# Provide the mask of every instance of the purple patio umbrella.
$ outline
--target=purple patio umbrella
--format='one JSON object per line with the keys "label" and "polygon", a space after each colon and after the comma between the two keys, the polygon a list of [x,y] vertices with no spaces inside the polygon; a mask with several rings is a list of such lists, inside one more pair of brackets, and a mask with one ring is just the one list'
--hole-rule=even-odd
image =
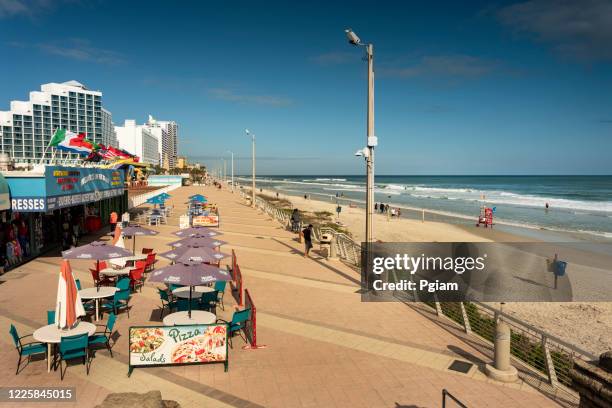
{"label": "purple patio umbrella", "polygon": [[113,259],[131,256],[134,254],[126,249],[111,245],[109,245],[101,241],[95,241],[88,244],[67,250],[62,252],[62,258],[67,259],[96,260],[96,269],[99,269],[99,261],[102,260]]}
{"label": "purple patio umbrella", "polygon": [[167,244],[173,247],[194,246],[216,248],[222,245],[227,244],[227,242],[219,240],[213,238],[203,237],[190,237],[186,238],[176,241]]}
{"label": "purple patio umbrella", "polygon": [[174,262],[185,262],[192,263],[199,262],[216,263],[223,259],[231,256],[231,255],[219,252],[209,247],[193,246],[182,246],[180,247],[176,247],[169,251],[159,254],[161,256],[171,260]]}
{"label": "purple patio umbrella", "polygon": [[133,241],[133,252],[135,252],[135,236],[146,236],[157,235],[159,232],[149,229],[145,228],[137,224],[132,224],[122,230],[122,234],[125,236],[131,236]]}
{"label": "purple patio umbrella", "polygon": [[209,284],[218,281],[230,281],[231,277],[228,271],[211,265],[200,263],[179,263],[158,269],[151,273],[148,280],[152,282],[160,282],[170,284],[176,284],[190,287],[188,313],[191,318],[191,309],[193,286]]}
{"label": "purple patio umbrella", "polygon": [[181,237],[191,237],[195,236],[200,237],[212,237],[222,235],[224,235],[220,232],[214,231],[206,227],[200,226],[196,226],[180,230],[172,233],[175,235]]}

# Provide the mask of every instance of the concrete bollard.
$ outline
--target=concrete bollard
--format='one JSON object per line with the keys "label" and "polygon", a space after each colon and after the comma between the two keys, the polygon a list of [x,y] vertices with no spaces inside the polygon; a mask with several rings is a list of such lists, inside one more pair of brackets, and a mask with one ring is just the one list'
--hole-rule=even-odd
{"label": "concrete bollard", "polygon": [[492,366],[488,364],[485,367],[485,371],[488,376],[496,381],[507,382],[516,382],[518,379],[518,373],[515,367],[510,364],[511,350],[510,352],[511,332],[510,327],[500,318],[497,322],[494,343],[494,365]]}
{"label": "concrete bollard", "polygon": [[328,259],[336,260],[337,258],[336,239],[335,235],[332,234],[330,245],[330,249]]}

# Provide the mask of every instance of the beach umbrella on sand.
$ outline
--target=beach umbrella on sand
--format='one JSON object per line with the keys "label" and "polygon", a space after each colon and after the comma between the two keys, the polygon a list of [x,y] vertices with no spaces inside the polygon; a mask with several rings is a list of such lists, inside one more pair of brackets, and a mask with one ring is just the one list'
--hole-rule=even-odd
{"label": "beach umbrella on sand", "polygon": [[214,248],[227,244],[227,242],[219,240],[213,238],[203,237],[190,237],[186,238],[176,241],[167,244],[173,247],[194,246]]}
{"label": "beach umbrella on sand", "polygon": [[191,317],[191,309],[193,286],[209,284],[217,281],[227,281],[231,280],[230,274],[225,270],[211,265],[200,263],[186,264],[188,263],[179,263],[158,269],[152,272],[148,279],[151,282],[160,282],[170,284],[176,284],[190,287],[188,316]]}
{"label": "beach umbrella on sand", "polygon": [[228,254],[219,252],[209,247],[191,246],[182,246],[180,247],[176,247],[169,251],[159,254],[159,255],[163,257],[179,263],[194,263],[198,262],[213,263],[219,263],[222,259],[232,256]]}
{"label": "beach umbrella on sand", "polygon": [[173,232],[174,235],[181,237],[195,237],[193,236],[202,237],[212,237],[222,235],[224,235],[220,232],[214,231],[206,227],[200,226],[195,226]]}
{"label": "beach umbrella on sand", "polygon": [[133,243],[133,252],[135,252],[135,244],[136,236],[148,236],[157,235],[158,232],[141,226],[137,224],[132,224],[121,230],[123,235],[124,236],[128,236],[132,237]]}
{"label": "beach umbrella on sand", "polygon": [[76,284],[69,261],[65,259],[62,261],[58,286],[55,313],[55,324],[60,328],[69,328],[74,326],[79,316],[84,316],[85,312]]}
{"label": "beach umbrella on sand", "polygon": [[132,254],[130,251],[113,245],[109,245],[101,241],[95,241],[88,244],[67,250],[62,252],[62,258],[67,259],[96,260],[96,269],[99,269],[99,260],[107,260],[131,256]]}
{"label": "beach umbrella on sand", "polygon": [[209,201],[202,195],[198,194],[190,197],[189,196],[190,201],[196,203],[205,203]]}

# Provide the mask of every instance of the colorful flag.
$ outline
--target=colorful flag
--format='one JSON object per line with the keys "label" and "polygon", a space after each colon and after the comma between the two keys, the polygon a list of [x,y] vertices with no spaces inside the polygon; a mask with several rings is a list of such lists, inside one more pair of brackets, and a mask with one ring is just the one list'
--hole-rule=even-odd
{"label": "colorful flag", "polygon": [[99,149],[99,146],[95,143],[86,139],[84,133],[77,134],[71,131],[64,129],[57,129],[49,145],[58,148],[56,149],[77,153],[83,155],[88,155],[93,151]]}

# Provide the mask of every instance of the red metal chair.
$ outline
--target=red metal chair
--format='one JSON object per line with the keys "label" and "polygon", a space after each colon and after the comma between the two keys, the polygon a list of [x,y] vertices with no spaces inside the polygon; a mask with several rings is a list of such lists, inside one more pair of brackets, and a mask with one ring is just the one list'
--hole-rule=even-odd
{"label": "red metal chair", "polygon": [[146,266],[145,271],[149,272],[153,270],[155,267],[155,263],[157,263],[156,256],[156,254],[154,253],[149,253],[148,255],[147,253]]}
{"label": "red metal chair", "polygon": [[153,249],[151,248],[143,248],[142,250],[142,254],[148,254],[153,252]]}
{"label": "red metal chair", "polygon": [[138,287],[142,288],[143,285],[144,287],[144,278],[143,280],[144,269],[142,268],[138,268],[130,270],[129,275],[130,281],[130,285],[133,291],[136,291],[137,286]]}
{"label": "red metal chair", "polygon": [[135,268],[138,269],[142,268],[146,273],[147,261],[145,260],[140,260],[135,262]]}
{"label": "red metal chair", "polygon": [[107,268],[108,266],[106,261],[101,261],[94,263],[94,268],[90,268],[90,271],[95,271],[99,272],[102,270]]}
{"label": "red metal chair", "polygon": [[114,282],[106,277],[100,277],[100,272],[94,269],[90,269],[94,283],[96,287],[101,286],[110,286],[114,284]]}

